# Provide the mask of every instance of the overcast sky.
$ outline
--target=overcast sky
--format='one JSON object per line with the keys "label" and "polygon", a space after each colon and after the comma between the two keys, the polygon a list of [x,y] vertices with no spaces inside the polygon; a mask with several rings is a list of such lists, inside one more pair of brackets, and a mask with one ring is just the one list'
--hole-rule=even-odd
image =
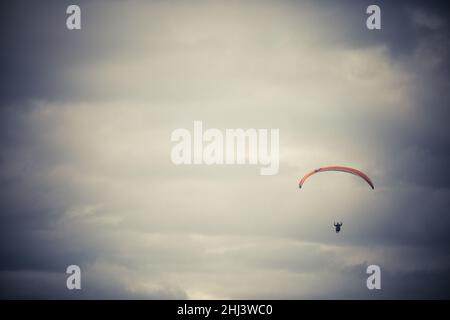
{"label": "overcast sky", "polygon": [[[376,1],[381,8],[382,30],[368,31],[365,10],[373,1],[78,1],[82,14],[82,30],[68,31],[65,24],[67,1],[12,2],[1,9],[0,96],[0,298],[46,298],[243,299],[450,298],[450,177],[449,32],[448,5],[435,1]],[[261,176],[257,165],[175,166],[171,160],[171,132],[179,127],[193,131],[193,120],[201,120],[205,129],[280,129],[280,169],[277,175]],[[374,190],[357,177],[340,173],[322,173],[311,178],[300,191],[297,182],[306,172],[324,165],[348,165],[366,172],[376,185]],[[73,263],[82,267],[82,291],[67,291],[65,268]],[[382,291],[366,289],[366,267],[372,263],[381,266]],[[342,232],[336,235],[332,223],[344,220]]]}

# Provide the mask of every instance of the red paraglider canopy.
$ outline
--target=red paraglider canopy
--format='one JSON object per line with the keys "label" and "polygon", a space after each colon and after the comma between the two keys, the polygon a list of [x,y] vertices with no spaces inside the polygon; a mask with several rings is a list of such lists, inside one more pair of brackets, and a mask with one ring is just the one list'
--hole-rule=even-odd
{"label": "red paraglider canopy", "polygon": [[356,175],[360,177],[366,181],[371,187],[374,190],[374,186],[370,178],[364,173],[356,169],[348,167],[342,166],[328,166],[326,167],[322,167],[314,170],[305,175],[300,181],[299,184],[299,188],[303,188],[302,187],[304,183],[310,176],[315,174],[319,172],[334,171],[339,171],[348,173]]}

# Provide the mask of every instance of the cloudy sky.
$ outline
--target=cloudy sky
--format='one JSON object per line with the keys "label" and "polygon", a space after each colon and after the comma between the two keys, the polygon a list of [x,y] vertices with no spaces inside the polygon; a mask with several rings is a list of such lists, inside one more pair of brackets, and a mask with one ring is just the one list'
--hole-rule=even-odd
{"label": "cloudy sky", "polygon": [[[448,5],[435,1],[380,1],[382,30],[371,31],[366,28],[366,9],[373,1],[77,1],[81,8],[82,30],[66,30],[66,1],[15,1],[1,7],[0,96],[0,298],[286,299],[450,298],[450,182],[449,28]],[[280,130],[280,170],[276,176],[260,176],[258,165],[175,166],[171,160],[171,132],[179,127],[193,130],[193,120],[201,120],[205,129],[259,128]],[[340,173],[317,174],[299,191],[297,183],[303,174],[322,165],[349,165],[365,171],[374,181],[375,191],[353,176]],[[82,291],[66,290],[66,266],[78,264],[82,271]],[[373,264],[381,266],[382,290],[366,289],[366,266]],[[344,220],[343,232],[336,235],[332,226],[334,220]]]}

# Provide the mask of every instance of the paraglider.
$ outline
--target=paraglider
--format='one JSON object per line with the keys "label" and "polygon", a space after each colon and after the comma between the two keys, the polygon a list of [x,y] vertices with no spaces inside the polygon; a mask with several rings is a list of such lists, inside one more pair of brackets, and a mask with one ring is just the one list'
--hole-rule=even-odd
{"label": "paraglider", "polygon": [[339,234],[342,225],[343,225],[342,221],[341,223],[337,223],[337,225],[334,221],[334,226],[337,234],[338,232]]}
{"label": "paraglider", "polygon": [[303,185],[306,180],[311,176],[315,174],[320,172],[333,171],[338,171],[352,174],[358,176],[363,179],[369,184],[372,189],[374,189],[374,185],[369,177],[364,173],[356,169],[348,167],[340,166],[328,166],[326,167],[322,167],[314,170],[305,175],[300,181],[299,184],[299,188],[302,188]]}
{"label": "paraglider", "polygon": [[[340,166],[329,166],[325,167],[321,167],[312,171],[308,173],[300,180],[299,184],[299,188],[302,188],[303,185],[308,178],[313,175],[320,172],[334,171],[338,171],[352,174],[357,176],[361,178],[367,182],[372,189],[374,189],[374,185],[370,178],[364,173],[361,171],[350,167]],[[335,232],[338,233],[341,231],[341,227],[343,226],[343,222],[339,223],[334,222]]]}

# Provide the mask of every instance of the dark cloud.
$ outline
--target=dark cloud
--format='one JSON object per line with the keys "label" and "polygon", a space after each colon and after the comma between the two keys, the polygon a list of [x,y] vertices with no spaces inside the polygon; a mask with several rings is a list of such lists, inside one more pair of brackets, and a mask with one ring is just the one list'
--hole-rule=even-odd
{"label": "dark cloud", "polygon": [[[224,17],[220,5],[209,12],[160,6],[162,19],[156,21],[143,15],[131,20],[142,2],[122,11],[127,19],[110,19],[119,13],[119,2],[83,2],[83,32],[69,32],[64,29],[66,1],[15,2],[3,5],[0,20],[2,48],[0,55],[0,238],[0,298],[141,298],[160,299],[222,296],[248,298],[449,298],[449,248],[449,136],[449,5],[442,1],[381,1],[383,30],[367,32],[364,10],[372,1],[285,2],[269,14],[233,1]],[[263,181],[242,170],[212,172],[211,168],[168,168],[166,162],[167,148],[158,146],[160,139],[166,142],[173,124],[189,124],[196,116],[207,116],[212,126],[217,118],[232,119],[231,124],[276,124],[301,147],[310,139],[331,154],[338,149],[349,149],[334,159],[349,159],[361,145],[368,145],[367,164],[373,167],[376,188],[369,198],[363,193],[348,196],[346,184],[334,197],[318,189],[324,196],[302,199],[287,181],[296,181],[300,167],[285,164],[279,177]],[[342,77],[342,83],[361,72],[373,77],[372,63],[387,74],[388,82],[408,91],[397,111],[384,106],[358,110],[353,104],[359,93],[353,90],[354,96],[340,102],[339,83],[329,84],[326,78],[335,65],[359,59],[372,50],[369,60]],[[285,94],[305,90],[317,79],[306,71],[309,60],[272,56],[269,49],[296,48],[295,54],[308,59],[310,52],[297,44],[292,26],[305,28],[313,20],[322,21],[326,43],[321,47],[311,41],[311,47],[355,54],[338,56],[325,67],[316,68],[323,86],[292,107],[277,101],[276,109],[270,104]],[[383,260],[383,291],[373,292],[365,289],[367,254]],[[82,293],[65,290],[65,266],[74,263],[81,265],[87,278]],[[154,113],[136,108],[140,118],[154,120],[147,127],[132,117],[121,122],[132,110],[109,104],[118,101],[128,106],[135,96],[147,101]],[[222,36],[229,34],[221,26],[228,26],[239,40],[199,36],[198,32],[210,15],[219,17],[215,30]],[[242,99],[227,109],[193,106],[202,102],[237,95]],[[341,239],[329,231],[328,217],[344,217],[345,227]],[[262,18],[287,22],[275,30],[260,30]],[[338,100],[336,109],[313,110],[315,101],[334,102]],[[241,107],[260,96],[266,109]],[[304,10],[314,10],[313,19],[293,19]],[[294,61],[291,71],[276,62]],[[183,103],[155,107],[161,101]],[[206,64],[217,53],[224,59]],[[227,51],[230,44],[238,45],[237,53]],[[146,144],[132,144],[145,134]],[[152,163],[152,168],[141,164],[140,157]],[[150,20],[153,30],[141,29]],[[375,101],[384,92],[373,92]],[[144,279],[147,286],[135,288]],[[231,28],[244,20],[240,29]],[[331,100],[317,100],[329,94]],[[304,112],[303,104],[313,104]],[[384,46],[388,52],[375,51]],[[277,34],[286,31],[286,39]],[[107,101],[107,107],[95,105]],[[120,154],[111,145],[122,148]],[[279,280],[288,287],[280,288]]]}
{"label": "dark cloud", "polygon": [[[69,1],[47,1],[33,2],[20,0],[13,3],[3,4],[0,14],[0,21],[2,48],[0,55],[0,107],[11,106],[22,109],[29,101],[38,100],[55,100],[62,101],[74,99],[78,99],[80,93],[75,90],[67,80],[67,71],[72,69],[76,69],[82,60],[92,58],[95,51],[89,50],[89,35],[85,32],[69,32],[65,27],[67,14],[65,9],[73,3]],[[88,32],[92,13],[96,11],[94,5],[92,10],[83,10],[83,26]],[[77,3],[84,8],[90,7],[89,2],[78,1]]]}

